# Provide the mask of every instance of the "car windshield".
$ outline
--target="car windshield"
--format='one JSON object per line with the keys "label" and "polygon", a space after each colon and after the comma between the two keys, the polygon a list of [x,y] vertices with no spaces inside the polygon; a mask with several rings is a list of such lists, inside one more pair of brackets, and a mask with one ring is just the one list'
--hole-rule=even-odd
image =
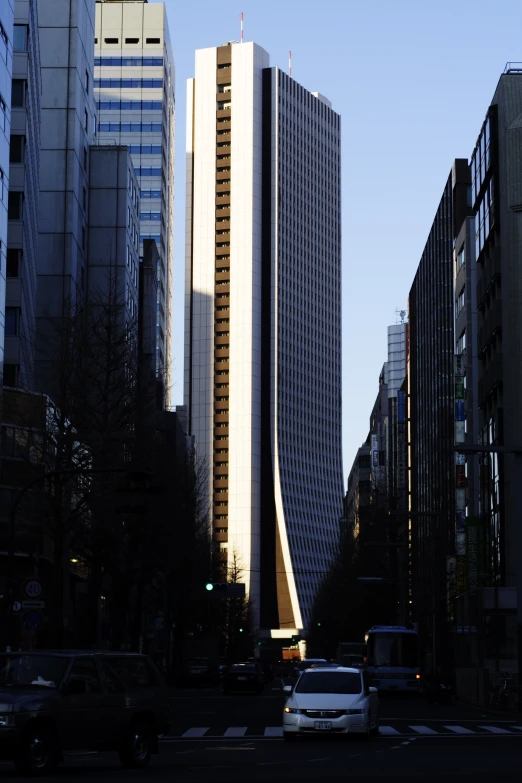
{"label": "car windshield", "polygon": [[357,673],[332,671],[330,672],[305,672],[298,681],[295,691],[299,693],[320,693],[343,694],[359,694],[361,691],[361,676]]}
{"label": "car windshield", "polygon": [[2,654],[0,658],[0,687],[37,687],[58,688],[63,678],[69,661],[69,658],[50,655],[26,655],[20,654],[10,655]]}
{"label": "car windshield", "polygon": [[257,669],[255,665],[236,665],[230,667],[230,672],[235,673],[255,673]]}

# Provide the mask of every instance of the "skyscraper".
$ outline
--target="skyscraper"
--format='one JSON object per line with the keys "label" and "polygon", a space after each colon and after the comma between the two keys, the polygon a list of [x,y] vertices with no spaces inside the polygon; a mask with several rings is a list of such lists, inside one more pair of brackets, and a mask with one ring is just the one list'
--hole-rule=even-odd
{"label": "skyscraper", "polygon": [[40,145],[40,101],[42,92],[37,9],[37,0],[26,2],[16,0],[15,7],[12,104],[10,150],[10,191],[11,213],[9,217],[6,306],[9,312],[9,335],[6,335],[4,381],[7,386],[35,390],[35,341],[37,278]]}
{"label": "skyscraper", "polygon": [[195,77],[188,82],[187,133],[187,169],[185,402],[189,411],[189,429],[196,439],[198,455],[209,464],[209,498],[213,521],[213,540],[224,571],[236,562],[252,602],[255,626],[279,630],[281,635],[307,626],[315,593],[330,564],[331,547],[338,539],[343,493],[341,445],[341,241],[340,218],[340,119],[324,96],[309,92],[277,67],[269,68],[269,54],[255,43],[232,44],[197,51]]}
{"label": "skyscraper", "polygon": [[174,90],[174,64],[164,3],[149,4],[146,0],[96,1],[95,62],[95,93],[99,117],[98,134],[99,142],[105,144],[112,142],[129,145],[140,187],[141,208],[140,217],[140,255],[143,255],[143,239],[155,239],[159,250],[158,268],[156,373],[164,378],[168,406],[171,332],[171,281],[173,262],[174,144],[175,95]]}

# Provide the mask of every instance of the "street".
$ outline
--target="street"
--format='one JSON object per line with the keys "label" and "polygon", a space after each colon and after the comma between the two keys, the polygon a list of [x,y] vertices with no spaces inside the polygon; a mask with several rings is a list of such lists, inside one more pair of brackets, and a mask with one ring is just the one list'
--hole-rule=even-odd
{"label": "street", "polygon": [[[282,683],[276,679],[261,696],[239,695],[224,696],[218,688],[171,691],[171,728],[168,735],[161,739],[159,756],[155,756],[149,768],[143,772],[129,772],[121,768],[115,753],[69,753],[58,770],[46,779],[50,781],[91,780],[100,783],[130,779],[149,781],[175,781],[179,783],[217,783],[235,781],[288,781],[289,777],[300,780],[349,781],[400,779],[450,781],[473,776],[474,781],[519,781],[522,764],[522,718],[483,713],[459,705],[431,706],[423,699],[385,698],[381,700],[381,720],[380,735],[367,742],[358,738],[314,737],[290,745],[284,742],[281,729]],[[0,780],[30,780],[15,773],[9,764],[0,764]]]}

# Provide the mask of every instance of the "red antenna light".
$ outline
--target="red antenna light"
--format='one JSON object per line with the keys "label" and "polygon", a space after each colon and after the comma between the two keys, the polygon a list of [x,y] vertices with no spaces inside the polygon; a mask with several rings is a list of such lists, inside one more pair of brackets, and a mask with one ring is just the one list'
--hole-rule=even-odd
{"label": "red antenna light", "polygon": [[244,30],[243,26],[244,18],[244,14],[243,12],[239,15],[240,25],[240,43],[243,43],[244,37]]}
{"label": "red antenna light", "polygon": [[290,50],[288,53],[288,60],[289,66],[288,64],[289,71],[289,75],[291,78],[292,74],[292,53]]}

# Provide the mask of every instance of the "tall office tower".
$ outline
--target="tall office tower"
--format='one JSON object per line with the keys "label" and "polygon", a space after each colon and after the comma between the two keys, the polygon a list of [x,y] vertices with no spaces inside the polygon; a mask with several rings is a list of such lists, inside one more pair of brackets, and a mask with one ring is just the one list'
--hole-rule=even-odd
{"label": "tall office tower", "polygon": [[12,0],[8,0],[0,5],[0,406],[3,385],[4,357],[5,304],[6,296],[6,280],[5,276],[8,226],[9,161],[10,126],[11,116],[11,94],[14,8]]}
{"label": "tall office tower", "polygon": [[10,148],[10,205],[7,258],[7,284],[6,305],[8,332],[6,333],[4,379],[6,385],[33,391],[35,387],[35,336],[38,227],[40,144],[40,109],[41,87],[37,0],[15,0],[14,16],[12,106]]}
{"label": "tall office tower", "polygon": [[269,68],[269,54],[252,42],[196,51],[195,78],[188,81],[187,137],[186,314],[185,402],[189,411],[189,430],[195,436],[199,457],[208,463],[214,540],[223,571],[237,562],[252,602],[255,625],[282,637],[307,626],[314,597],[330,562],[331,546],[338,540],[343,494],[341,443],[341,249],[340,208],[340,119],[323,96],[309,92],[278,68]]}
{"label": "tall office tower", "polygon": [[75,300],[77,293],[85,291],[88,225],[89,148],[95,137],[95,105],[93,91],[94,41],[94,0],[76,0],[63,4],[38,0],[38,12],[42,87],[41,106],[40,190],[38,219],[39,225],[36,338],[37,384],[40,390],[51,394],[49,373],[54,358],[56,333],[53,324]]}
{"label": "tall office tower", "polygon": [[439,597],[447,594],[447,557],[453,557],[455,550],[455,509],[454,394],[453,379],[454,357],[453,248],[456,226],[460,227],[467,212],[468,177],[466,160],[456,160],[448,179],[409,294],[409,352],[408,356],[409,456],[411,532],[412,616],[417,619],[424,639],[433,638],[433,661],[444,669],[445,657],[449,654],[447,601],[442,601]]}
{"label": "tall office tower", "polygon": [[140,224],[140,255],[143,255],[143,239],[155,239],[159,250],[158,275],[156,373],[164,379],[166,403],[168,408],[170,390],[171,310],[173,253],[175,70],[164,2],[150,4],[145,0],[96,0],[95,64],[95,90],[99,120],[99,141],[105,144],[112,142],[129,145],[140,186],[141,201]]}

